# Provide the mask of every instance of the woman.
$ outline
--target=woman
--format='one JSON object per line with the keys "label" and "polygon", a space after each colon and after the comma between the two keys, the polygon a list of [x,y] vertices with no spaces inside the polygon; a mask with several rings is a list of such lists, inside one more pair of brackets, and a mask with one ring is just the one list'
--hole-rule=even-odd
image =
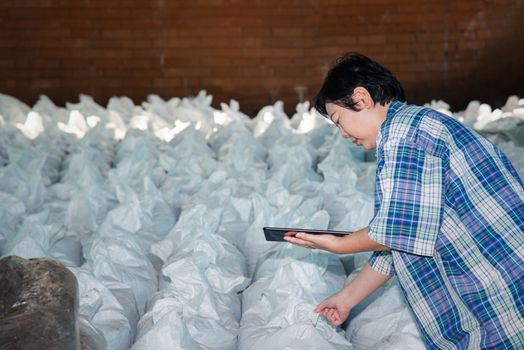
{"label": "woman", "polygon": [[301,247],[322,249],[335,253],[375,252],[357,277],[339,292],[319,304],[315,310],[336,326],[344,322],[352,308],[387,281],[391,276],[396,275],[427,346],[436,349],[524,348],[524,190],[522,181],[506,157],[496,146],[455,120],[432,109],[406,104],[402,87],[390,71],[363,55],[351,54],[340,58],[328,74],[316,99],[316,109],[339,127],[342,136],[367,149],[376,148],[377,162],[374,217],[366,228],[347,236],[312,235],[301,232],[288,232],[286,240]]}

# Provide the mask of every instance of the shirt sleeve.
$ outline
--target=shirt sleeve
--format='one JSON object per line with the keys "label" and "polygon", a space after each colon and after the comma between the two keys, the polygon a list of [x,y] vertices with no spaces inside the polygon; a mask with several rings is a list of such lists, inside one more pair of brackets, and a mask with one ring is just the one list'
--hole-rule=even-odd
{"label": "shirt sleeve", "polygon": [[442,160],[438,157],[427,154],[423,149],[408,141],[404,140],[384,147],[383,151],[379,158],[375,194],[375,214],[369,225],[369,237],[379,243],[392,249],[422,256],[433,256],[436,239],[441,225],[443,210],[443,173]]}
{"label": "shirt sleeve", "polygon": [[394,276],[395,274],[391,251],[375,251],[369,259],[368,263],[373,270],[384,275]]}

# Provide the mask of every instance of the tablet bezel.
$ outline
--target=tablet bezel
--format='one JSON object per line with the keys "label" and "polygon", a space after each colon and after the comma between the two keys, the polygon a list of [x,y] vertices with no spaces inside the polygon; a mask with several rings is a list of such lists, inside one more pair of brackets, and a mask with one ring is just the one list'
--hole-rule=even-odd
{"label": "tablet bezel", "polygon": [[330,234],[339,236],[342,235],[347,235],[353,233],[346,231],[324,230],[313,229],[295,228],[271,227],[262,227],[265,235],[266,241],[287,242],[284,238],[284,234],[287,232],[303,232],[311,234]]}

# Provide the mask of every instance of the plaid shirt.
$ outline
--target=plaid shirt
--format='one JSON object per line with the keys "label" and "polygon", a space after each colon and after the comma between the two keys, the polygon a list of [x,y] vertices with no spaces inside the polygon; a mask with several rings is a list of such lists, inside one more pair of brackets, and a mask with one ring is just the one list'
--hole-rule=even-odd
{"label": "plaid shirt", "polygon": [[407,301],[428,347],[441,349],[524,348],[524,191],[522,182],[504,154],[495,146],[454,119],[428,108],[408,105],[395,101],[389,107],[387,117],[380,130],[377,140],[377,173],[375,195],[375,214],[369,225],[369,237],[381,244],[390,247],[391,251],[374,253],[369,262],[374,270],[384,274],[397,275]]}

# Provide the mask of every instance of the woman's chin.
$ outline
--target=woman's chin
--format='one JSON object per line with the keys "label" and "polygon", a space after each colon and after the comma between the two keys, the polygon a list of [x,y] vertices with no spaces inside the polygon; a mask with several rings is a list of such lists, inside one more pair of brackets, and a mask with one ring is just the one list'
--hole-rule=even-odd
{"label": "woman's chin", "polygon": [[375,146],[370,144],[365,143],[359,144],[361,143],[357,144],[366,150],[372,150],[376,147]]}

